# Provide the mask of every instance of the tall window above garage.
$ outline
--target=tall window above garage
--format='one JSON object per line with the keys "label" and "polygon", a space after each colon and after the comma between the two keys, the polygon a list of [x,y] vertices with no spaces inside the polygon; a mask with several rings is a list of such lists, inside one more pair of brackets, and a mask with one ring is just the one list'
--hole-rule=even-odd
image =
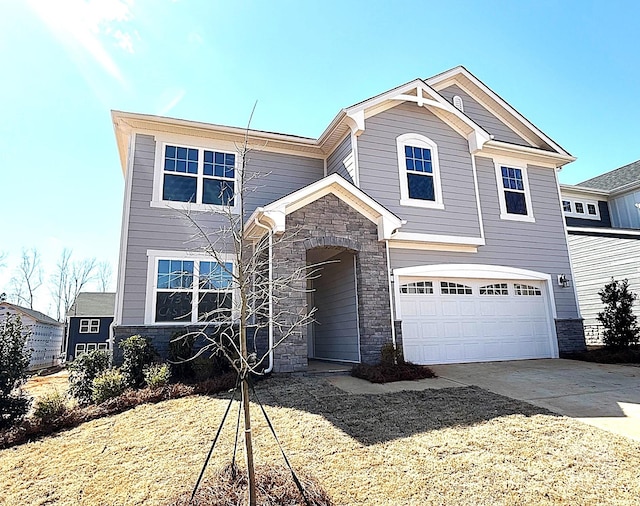
{"label": "tall window above garage", "polygon": [[496,176],[497,180],[499,201],[501,212],[500,219],[508,219],[522,221],[535,221],[533,215],[526,168],[523,166],[518,167],[512,164],[500,163],[496,163]]}
{"label": "tall window above garage", "polygon": [[437,145],[430,139],[420,134],[411,133],[402,135],[397,138],[397,143],[401,201],[401,205],[442,209],[444,208],[440,180],[439,165]]}
{"label": "tall window above garage", "polygon": [[235,206],[235,196],[236,153],[164,143],[162,147],[160,164],[161,178],[155,200],[162,202],[182,202],[196,205]]}

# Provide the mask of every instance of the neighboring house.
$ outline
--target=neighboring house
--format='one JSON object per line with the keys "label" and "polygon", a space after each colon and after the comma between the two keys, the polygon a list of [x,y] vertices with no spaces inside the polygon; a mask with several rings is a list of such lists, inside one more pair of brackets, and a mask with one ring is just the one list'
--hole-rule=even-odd
{"label": "neighboring house", "polygon": [[[640,294],[640,160],[575,185],[561,185],[563,208],[567,223],[568,237],[581,313],[584,320],[587,344],[600,344],[602,327],[597,320],[597,315],[603,308],[598,292],[613,278],[620,280],[627,278],[632,291]],[[636,314],[640,315],[640,310],[636,304]]]}
{"label": "neighboring house", "polygon": [[[462,66],[428,79],[417,79],[340,111],[317,139],[253,130],[248,132],[251,150],[246,171],[269,174],[245,197],[245,223],[255,240],[296,230],[295,241],[275,243],[270,252],[273,268],[283,274],[330,258],[307,295],[303,281],[285,299],[274,299],[274,314],[283,308],[317,307],[316,320],[276,349],[271,359],[275,371],[305,371],[310,358],[349,362],[376,362],[383,344],[395,342],[411,362],[430,364],[553,357],[584,348],[584,333],[573,288],[558,281],[572,276],[557,177],[557,169],[575,159]],[[238,302],[223,276],[211,283],[211,273],[223,270],[193,239],[194,231],[181,214],[186,210],[204,231],[215,232],[226,219],[211,210],[227,209],[237,213],[237,146],[245,136],[245,129],[149,115],[114,111],[112,116],[122,168],[126,182],[114,330],[115,341],[136,333],[149,336],[164,354],[172,334],[188,325],[196,327],[201,316],[232,299],[232,315]],[[278,341],[279,329],[274,327],[271,339]],[[231,255],[221,260],[233,268]],[[219,258],[229,252],[219,245]]]}
{"label": "neighboring house", "polygon": [[40,312],[4,301],[0,305],[0,321],[4,321],[8,313],[19,315],[23,324],[29,331],[29,336],[26,343],[26,347],[32,350],[29,366],[30,371],[42,369],[60,365],[63,349],[64,325],[52,318]]}
{"label": "neighboring house", "polygon": [[83,354],[95,350],[108,350],[110,327],[114,317],[115,293],[103,292],[80,292],[67,313],[67,341],[65,349],[66,360],[71,361]]}

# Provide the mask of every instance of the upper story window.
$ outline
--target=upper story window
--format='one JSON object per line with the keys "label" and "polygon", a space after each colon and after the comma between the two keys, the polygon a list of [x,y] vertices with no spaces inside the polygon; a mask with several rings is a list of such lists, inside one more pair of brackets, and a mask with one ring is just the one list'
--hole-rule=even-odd
{"label": "upper story window", "polygon": [[508,219],[512,220],[534,222],[530,193],[526,168],[523,166],[517,166],[512,163],[508,163],[496,162],[495,166],[499,200],[501,212],[500,219]]}
{"label": "upper story window", "polygon": [[597,202],[584,200],[570,199],[565,198],[563,201],[563,211],[565,216],[581,218],[583,219],[600,220],[599,208]]}
{"label": "upper story window", "polygon": [[397,140],[398,159],[401,197],[400,204],[404,205],[429,208],[444,209],[440,179],[437,145],[430,139],[419,134],[410,133],[399,136]]}
{"label": "upper story window", "polygon": [[232,313],[233,291],[233,262],[218,262],[213,259],[179,258],[164,257],[159,252],[150,259],[150,272],[152,276],[148,290],[147,323],[192,323],[209,321],[218,322],[230,321]]}
{"label": "upper story window", "polygon": [[100,319],[80,319],[79,329],[79,333],[99,333],[100,323]]}
{"label": "upper story window", "polygon": [[204,210],[211,206],[227,206],[234,207],[237,199],[235,194],[236,190],[235,181],[237,157],[235,153],[222,150],[208,149],[158,141],[156,178],[154,180],[154,198],[151,205],[164,207],[171,202],[181,202],[188,203],[196,209],[200,207]]}

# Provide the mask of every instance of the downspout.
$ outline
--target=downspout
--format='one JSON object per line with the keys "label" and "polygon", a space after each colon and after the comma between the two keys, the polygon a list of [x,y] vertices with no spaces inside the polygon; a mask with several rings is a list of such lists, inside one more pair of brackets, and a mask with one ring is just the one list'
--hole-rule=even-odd
{"label": "downspout", "polygon": [[387,272],[388,280],[389,296],[390,308],[391,324],[392,342],[395,349],[396,347],[396,335],[394,317],[394,311],[393,296],[391,276],[391,272],[389,250],[389,241],[387,238],[385,241],[386,254]]}
{"label": "downspout", "polygon": [[274,364],[273,346],[274,342],[273,337],[273,320],[272,283],[273,279],[272,242],[273,232],[271,228],[259,222],[258,218],[255,218],[254,222],[257,227],[267,231],[268,235],[268,254],[269,262],[268,271],[269,293],[269,303],[268,312],[269,316],[268,331],[268,339],[269,353],[268,366],[263,373],[267,374],[272,372]]}

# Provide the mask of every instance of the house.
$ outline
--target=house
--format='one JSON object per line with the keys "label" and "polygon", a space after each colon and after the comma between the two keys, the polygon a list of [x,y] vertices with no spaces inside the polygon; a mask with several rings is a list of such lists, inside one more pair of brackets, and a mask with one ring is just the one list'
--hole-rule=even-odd
{"label": "house", "polygon": [[[640,160],[574,185],[561,185],[563,208],[567,225],[568,238],[581,314],[584,319],[587,344],[601,344],[602,327],[597,320],[597,315],[603,308],[598,292],[613,278],[620,280],[628,278],[630,289],[640,295]],[[640,316],[640,309],[635,306],[636,315]]]}
{"label": "house", "polygon": [[[125,183],[124,206],[113,339],[117,341],[135,333],[149,336],[163,353],[172,335],[186,326],[196,327],[212,308],[225,306],[233,315],[238,299],[223,276],[211,284],[209,274],[235,268],[223,240],[216,245],[217,261],[206,253],[181,215],[187,211],[203,231],[217,231],[223,222],[217,208],[239,214],[237,147],[247,134],[252,150],[246,160],[246,174],[268,174],[244,200],[244,222],[255,241],[275,239],[296,230],[293,242],[274,241],[265,260],[277,272],[290,272],[329,259],[307,292],[304,280],[273,303],[273,315],[285,309],[317,308],[315,320],[270,353],[269,369],[282,372],[306,370],[310,358],[356,363],[377,361],[384,343],[396,343],[408,360],[421,364],[453,363],[551,357],[585,348],[584,335],[575,294],[557,178],[558,170],[575,158],[463,67],[457,67],[430,78],[414,80],[340,111],[317,139],[113,110],[112,117]],[[278,342],[282,329],[271,327],[267,343]]]}
{"label": "house", "polygon": [[66,315],[67,330],[65,352],[66,360],[71,361],[83,354],[95,350],[108,350],[110,327],[114,317],[115,293],[111,292],[80,292]]}
{"label": "house", "polygon": [[8,315],[18,315],[24,327],[30,332],[25,346],[32,351],[28,371],[34,371],[60,365],[63,349],[64,325],[52,318],[38,311],[0,300],[0,322],[4,321]]}

